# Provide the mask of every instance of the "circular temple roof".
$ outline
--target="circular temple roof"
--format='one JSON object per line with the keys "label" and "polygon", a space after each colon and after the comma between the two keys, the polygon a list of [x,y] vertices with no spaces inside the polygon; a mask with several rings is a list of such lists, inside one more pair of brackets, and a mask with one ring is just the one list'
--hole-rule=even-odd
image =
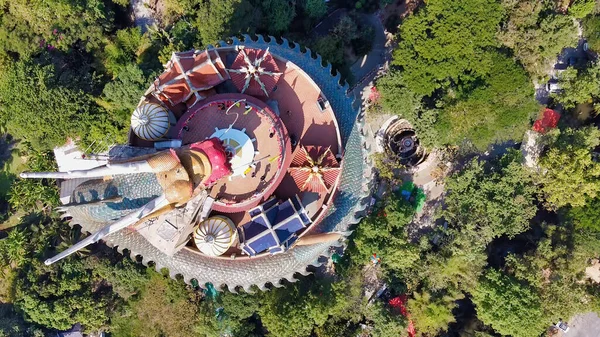
{"label": "circular temple roof", "polygon": [[142,139],[152,141],[160,139],[166,135],[170,126],[169,113],[167,109],[157,104],[149,103],[146,102],[139,105],[134,111],[131,117],[131,128],[136,135]]}
{"label": "circular temple roof", "polygon": [[194,234],[194,243],[201,252],[209,256],[218,256],[223,254],[231,247],[235,240],[237,235],[236,229],[232,221],[226,217],[222,216],[212,216],[198,224]]}

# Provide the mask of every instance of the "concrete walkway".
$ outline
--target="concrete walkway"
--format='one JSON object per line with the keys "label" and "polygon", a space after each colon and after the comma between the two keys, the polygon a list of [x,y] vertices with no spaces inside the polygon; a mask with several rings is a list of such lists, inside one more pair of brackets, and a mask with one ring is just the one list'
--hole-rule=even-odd
{"label": "concrete walkway", "polygon": [[563,333],[559,336],[568,337],[596,337],[600,336],[600,319],[596,313],[588,313],[576,316],[568,322],[570,328],[567,333]]}
{"label": "concrete walkway", "polygon": [[380,20],[376,14],[360,14],[361,19],[367,24],[374,28],[375,34],[372,50],[368,54],[361,57],[351,66],[351,71],[353,74],[357,83],[360,82],[372,72],[376,70],[385,63],[386,57],[386,41],[387,41],[384,28]]}

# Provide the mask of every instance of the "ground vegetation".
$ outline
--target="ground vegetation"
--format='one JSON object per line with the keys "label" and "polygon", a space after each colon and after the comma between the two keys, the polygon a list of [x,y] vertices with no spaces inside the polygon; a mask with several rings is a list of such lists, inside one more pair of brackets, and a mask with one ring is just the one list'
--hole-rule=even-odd
{"label": "ground vegetation", "polygon": [[[533,82],[542,80],[562,48],[576,44],[577,31],[572,19],[581,19],[591,50],[597,50],[597,7],[584,0],[558,5],[553,1],[429,0],[400,22],[391,70],[376,83],[381,96],[376,110],[408,118],[427,148],[450,146],[459,153],[438,181],[445,183],[445,209],[432,213],[433,226],[420,229],[416,223],[417,196],[390,188],[354,230],[346,250],[313,275],[267,292],[233,294],[212,292],[213,285],[187,285],[98,243],[55,265],[45,266],[41,261],[79,240],[84,235],[61,220],[54,207],[59,203],[55,180],[21,180],[16,177],[21,170],[55,170],[51,149],[69,139],[84,145],[110,139],[123,142],[132,108],[173,51],[206,47],[230,36],[248,33],[274,34],[305,42],[343,73],[350,57],[367,53],[373,36],[356,14],[348,16],[315,40],[312,30],[327,13],[339,7],[372,13],[388,1],[362,0],[357,1],[269,0],[165,0],[156,24],[146,30],[127,22],[127,1],[0,1],[0,124],[3,136],[1,161],[0,226],[0,336],[45,336],[81,323],[86,333],[106,332],[113,336],[240,336],[314,336],[318,337],[365,336],[432,336],[464,332],[468,321],[475,337],[503,335],[538,337],[560,318],[567,320],[579,313],[600,310],[600,287],[586,276],[586,269],[600,254],[600,230],[598,226],[599,174],[596,151],[600,135],[591,119],[576,128],[566,121],[542,137],[544,146],[536,169],[524,168],[519,151],[480,155],[491,144],[521,139],[541,107],[534,101]],[[568,108],[598,102],[596,64],[565,70],[560,79],[563,90],[552,99]],[[385,157],[374,157],[382,179],[389,187],[400,186],[403,180],[394,173],[401,167],[386,164]],[[370,295],[384,282],[388,289],[380,298]]]}

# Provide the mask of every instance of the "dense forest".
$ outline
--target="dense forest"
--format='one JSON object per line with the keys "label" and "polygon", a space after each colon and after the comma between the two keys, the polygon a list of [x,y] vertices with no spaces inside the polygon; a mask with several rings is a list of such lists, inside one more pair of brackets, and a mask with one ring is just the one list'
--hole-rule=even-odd
{"label": "dense forest", "polygon": [[[554,336],[553,324],[586,312],[600,312],[600,285],[586,278],[585,269],[600,257],[600,118],[600,64],[594,60],[600,49],[600,2],[592,0],[329,0],[164,0],[153,2],[154,23],[148,27],[136,26],[127,0],[0,0],[0,118],[2,134],[0,141],[0,337],[45,336],[80,323],[91,337],[103,332],[113,336],[270,336],[283,337],[502,336],[525,337]],[[415,232],[412,223],[417,207],[396,192],[405,182],[396,174],[404,168],[376,157],[377,175],[387,192],[353,231],[345,251],[313,274],[267,292],[243,293],[218,292],[208,284],[191,286],[119,253],[101,243],[48,267],[42,261],[85,236],[58,216],[58,187],[53,180],[20,180],[19,172],[55,170],[52,149],[72,138],[83,148],[107,140],[125,143],[131,110],[174,51],[202,48],[239,34],[264,34],[296,41],[320,54],[352,85],[357,81],[349,68],[357,57],[371,51],[374,32],[361,18],[377,11],[388,13],[383,25],[394,35],[390,67],[374,82],[380,97],[368,103],[366,116],[397,115],[411,122],[425,148],[438,151],[448,164],[439,168],[439,183],[444,185],[444,203],[435,210],[435,227]],[[496,155],[489,150],[500,144],[519,144],[536,119],[542,118],[546,106],[562,113],[557,127],[541,134],[538,142],[544,147],[535,168],[524,166],[521,151],[511,148]],[[552,71],[563,48],[576,48],[585,37],[588,59],[571,58],[559,74]],[[348,13],[323,34],[315,34],[315,27],[338,8]],[[561,87],[550,94],[543,106],[536,98],[536,91],[551,79]],[[386,283],[389,290],[380,298],[364,295],[375,279]]]}

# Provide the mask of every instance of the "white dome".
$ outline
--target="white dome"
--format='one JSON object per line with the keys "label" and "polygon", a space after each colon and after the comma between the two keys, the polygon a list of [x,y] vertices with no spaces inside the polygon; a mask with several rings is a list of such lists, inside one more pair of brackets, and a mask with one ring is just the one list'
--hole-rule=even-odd
{"label": "white dome", "polygon": [[237,236],[237,231],[232,221],[228,218],[224,216],[213,216],[199,223],[199,224],[194,233],[194,241],[199,250],[203,253],[210,256],[219,256],[225,253],[232,245]]}
{"label": "white dome", "polygon": [[152,141],[160,139],[167,134],[170,126],[169,113],[167,109],[159,105],[151,103],[141,103],[134,111],[131,118],[131,126],[134,133],[142,139]]}

